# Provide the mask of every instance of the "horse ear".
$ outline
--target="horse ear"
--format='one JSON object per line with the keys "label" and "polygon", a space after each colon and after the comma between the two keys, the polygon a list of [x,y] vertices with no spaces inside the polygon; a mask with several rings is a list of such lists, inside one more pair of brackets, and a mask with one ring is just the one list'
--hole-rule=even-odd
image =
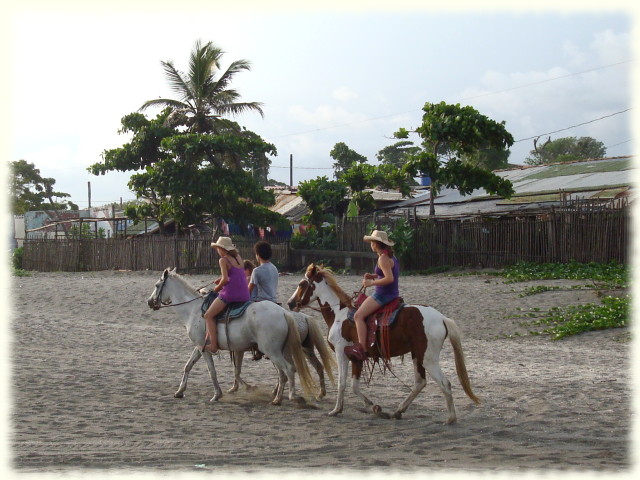
{"label": "horse ear", "polygon": [[177,267],[175,267],[168,273],[175,274],[177,273]]}
{"label": "horse ear", "polygon": [[169,270],[170,269],[166,268],[163,273],[162,278],[165,279],[167,278],[169,273]]}

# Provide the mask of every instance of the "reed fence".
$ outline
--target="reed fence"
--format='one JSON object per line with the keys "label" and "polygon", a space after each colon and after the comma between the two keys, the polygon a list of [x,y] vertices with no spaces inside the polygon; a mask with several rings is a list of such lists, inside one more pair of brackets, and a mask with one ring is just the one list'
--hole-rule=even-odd
{"label": "reed fence", "polygon": [[[281,270],[297,271],[314,261],[353,271],[371,271],[375,260],[368,245],[362,241],[364,235],[370,234],[371,226],[393,231],[401,221],[408,222],[413,234],[413,240],[407,253],[402,259],[403,269],[419,270],[442,266],[499,268],[520,261],[543,263],[565,263],[569,261],[606,263],[613,261],[628,263],[630,258],[630,207],[625,201],[595,205],[587,204],[556,209],[534,214],[500,217],[482,215],[468,219],[446,219],[410,220],[386,216],[351,218],[338,223],[338,246],[336,250],[296,250],[291,248],[288,239],[269,238],[274,252],[273,260]],[[201,273],[218,272],[218,257],[210,246],[211,238],[180,236],[141,235],[133,238],[87,239],[24,239],[23,268],[27,270],[50,271],[133,270],[162,270],[167,267],[177,267],[181,272]],[[233,236],[243,259],[254,259],[253,246],[257,239]]]}

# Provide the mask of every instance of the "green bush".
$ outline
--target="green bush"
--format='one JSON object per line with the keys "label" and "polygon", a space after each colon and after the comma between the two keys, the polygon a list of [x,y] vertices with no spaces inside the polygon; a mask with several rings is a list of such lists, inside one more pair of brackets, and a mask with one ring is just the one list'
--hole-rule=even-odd
{"label": "green bush", "polygon": [[335,250],[337,247],[337,238],[334,224],[318,228],[312,225],[304,234],[294,234],[291,240],[291,247],[299,249]]}
{"label": "green bush", "polygon": [[20,270],[23,268],[23,247],[19,247],[12,250],[12,264],[15,269]]}

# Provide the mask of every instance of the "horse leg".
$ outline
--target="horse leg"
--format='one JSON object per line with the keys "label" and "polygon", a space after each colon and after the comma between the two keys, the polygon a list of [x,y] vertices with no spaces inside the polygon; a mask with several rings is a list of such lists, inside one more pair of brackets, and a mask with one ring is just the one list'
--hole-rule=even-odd
{"label": "horse leg", "polygon": [[404,413],[419,393],[423,390],[426,385],[426,378],[425,369],[422,363],[423,359],[423,355],[419,355],[413,357],[414,369],[414,385],[409,395],[399,406],[392,416],[392,418],[399,419],[402,417],[402,413]]}
{"label": "horse leg", "polygon": [[233,393],[238,391],[240,384],[246,389],[253,388],[241,378],[241,372],[244,355],[245,351],[241,352],[233,352],[234,358],[234,381],[233,385],[226,393]]}
{"label": "horse leg", "polygon": [[303,349],[307,358],[309,362],[313,367],[316,371],[319,378],[320,387],[320,391],[316,397],[316,400],[320,400],[326,396],[326,387],[324,375],[324,369],[321,363],[315,354],[313,347],[308,348]]}
{"label": "horse leg", "polygon": [[189,374],[192,368],[202,355],[198,347],[195,347],[190,357],[185,366],[183,372],[183,376],[179,388],[174,395],[175,398],[184,398],[184,392],[187,387],[187,383]]}
{"label": "horse leg", "polygon": [[335,416],[343,412],[344,399],[349,361],[344,352],[344,344],[338,343],[335,350],[338,369],[338,392],[335,406],[333,410],[328,413],[329,416]]}
{"label": "horse leg", "polygon": [[203,352],[203,353],[211,379],[213,383],[215,392],[213,397],[211,398],[211,402],[219,400],[222,396],[222,391],[217,380],[217,376],[213,359],[212,354],[206,351]]}
{"label": "horse leg", "polygon": [[452,393],[450,381],[443,375],[439,362],[438,355],[429,355],[429,348],[425,360],[425,366],[429,374],[434,380],[437,383],[445,397],[448,411],[448,418],[445,424],[451,424],[456,422],[457,418]]}
{"label": "horse leg", "polygon": [[378,409],[374,408],[373,402],[364,395],[360,389],[360,378],[362,370],[363,364],[362,362],[352,362],[352,391],[358,396],[362,399],[366,407],[372,407],[372,411],[375,413],[379,413]]}
{"label": "horse leg", "polygon": [[272,405],[280,405],[282,401],[283,394],[285,385],[287,379],[285,374],[280,368],[276,367],[278,375],[278,381],[275,387],[272,391],[273,398],[271,402]]}
{"label": "horse leg", "polygon": [[289,383],[289,399],[293,401],[299,400],[295,393],[295,368],[285,358],[281,352],[277,351],[268,355],[280,373],[280,385],[281,395],[284,388],[284,384],[287,380]]}

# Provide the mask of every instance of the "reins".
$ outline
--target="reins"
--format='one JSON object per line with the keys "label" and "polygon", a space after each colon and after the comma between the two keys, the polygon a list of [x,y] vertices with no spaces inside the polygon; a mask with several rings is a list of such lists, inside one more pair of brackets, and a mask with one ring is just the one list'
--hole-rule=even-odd
{"label": "reins", "polygon": [[[166,304],[161,302],[160,297],[166,283],[168,276],[163,279],[163,282],[156,296],[156,300],[157,300],[155,305],[158,309],[162,308],[173,307],[182,305],[187,304],[199,299],[204,299],[201,295],[192,299],[183,302]],[[213,281],[195,290],[197,293],[201,289],[213,283]]]}

